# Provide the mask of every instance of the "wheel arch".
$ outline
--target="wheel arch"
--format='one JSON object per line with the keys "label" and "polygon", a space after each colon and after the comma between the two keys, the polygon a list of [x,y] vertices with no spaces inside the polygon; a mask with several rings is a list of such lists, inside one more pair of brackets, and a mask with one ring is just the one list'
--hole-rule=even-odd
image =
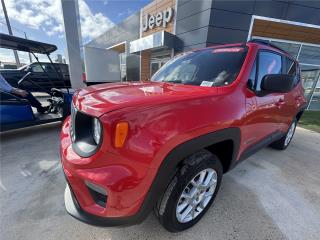
{"label": "wheel arch", "polygon": [[233,165],[236,160],[238,154],[240,143],[240,129],[236,127],[233,127],[220,130],[203,135],[197,137],[185,142],[181,143],[168,153],[168,154],[163,160],[158,170],[158,174],[168,174],[168,172],[174,172],[173,168],[177,168],[183,161],[186,157],[202,149],[205,149],[216,155],[220,160],[224,168],[224,172],[227,172]]}
{"label": "wheel arch", "polygon": [[232,168],[235,164],[239,149],[240,143],[240,129],[236,127],[227,128],[200,136],[185,142],[177,146],[167,154],[167,155],[163,160],[160,166],[144,201],[140,210],[140,212],[144,212],[147,213],[154,207],[158,200],[166,190],[168,186],[173,178],[179,166],[183,161],[186,157],[202,149],[212,150],[217,148],[221,142],[226,142],[231,145],[232,144],[231,158],[227,164],[227,169],[223,172],[225,172]]}
{"label": "wheel arch", "polygon": [[224,140],[220,142],[216,143],[213,144],[206,148],[208,151],[217,156],[221,163],[223,168],[223,173],[225,173],[229,171],[233,158],[233,152],[237,143],[232,139],[227,139],[229,140]]}

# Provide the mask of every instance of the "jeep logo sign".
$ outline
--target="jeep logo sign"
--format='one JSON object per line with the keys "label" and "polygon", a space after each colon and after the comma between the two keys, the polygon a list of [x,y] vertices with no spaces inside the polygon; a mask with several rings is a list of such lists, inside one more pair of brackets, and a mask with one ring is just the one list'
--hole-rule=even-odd
{"label": "jeep logo sign", "polygon": [[167,25],[172,19],[173,13],[173,9],[170,7],[165,10],[156,14],[157,15],[152,15],[146,14],[144,22],[142,29],[145,32],[154,28],[157,27],[163,26],[165,28]]}

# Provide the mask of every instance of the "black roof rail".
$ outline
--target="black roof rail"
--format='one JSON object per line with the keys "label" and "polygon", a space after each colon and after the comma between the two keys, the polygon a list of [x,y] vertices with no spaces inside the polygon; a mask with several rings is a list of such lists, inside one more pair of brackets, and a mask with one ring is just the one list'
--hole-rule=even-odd
{"label": "black roof rail", "polygon": [[252,39],[247,42],[249,42],[263,44],[277,49],[283,52],[288,54],[286,51],[279,47],[271,43],[267,40],[257,39]]}

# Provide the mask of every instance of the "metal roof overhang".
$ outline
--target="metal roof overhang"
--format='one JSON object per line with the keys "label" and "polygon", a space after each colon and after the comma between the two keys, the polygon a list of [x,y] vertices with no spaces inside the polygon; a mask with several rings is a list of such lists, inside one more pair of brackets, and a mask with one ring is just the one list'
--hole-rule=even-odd
{"label": "metal roof overhang", "polygon": [[44,54],[49,54],[57,50],[57,46],[50,44],[39,42],[18,37],[0,33],[0,48],[4,48],[9,49],[16,50],[20,51],[37,53]]}
{"label": "metal roof overhang", "polygon": [[174,48],[174,40],[176,36],[168,32],[164,31],[161,31],[136,40],[130,42],[130,53],[134,53],[149,49],[157,48],[162,47]]}

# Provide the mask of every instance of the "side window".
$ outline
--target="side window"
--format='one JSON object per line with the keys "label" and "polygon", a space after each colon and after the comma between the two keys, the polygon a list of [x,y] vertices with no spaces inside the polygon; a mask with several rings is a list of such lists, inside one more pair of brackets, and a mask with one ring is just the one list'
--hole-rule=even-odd
{"label": "side window", "polygon": [[68,69],[67,65],[59,65],[60,69],[62,72],[63,73],[68,74]]}
{"label": "side window", "polygon": [[32,71],[35,72],[43,72],[43,70],[39,64],[34,65],[32,67]]}
{"label": "side window", "polygon": [[282,70],[281,68],[282,68],[281,56],[271,52],[263,51],[259,53],[259,60],[258,75],[257,79],[256,88],[257,91],[261,91],[261,82],[263,77],[267,74],[280,74]]}
{"label": "side window", "polygon": [[43,66],[45,70],[45,71],[49,73],[50,72],[55,72],[54,67],[50,64],[43,64]]}
{"label": "side window", "polygon": [[287,74],[296,75],[296,65],[294,61],[286,57],[286,72]]}
{"label": "side window", "polygon": [[298,75],[297,72],[298,72],[297,65],[294,61],[286,57],[285,59],[286,63],[285,61],[286,71],[285,69],[286,74],[289,74],[294,76],[294,85],[296,85],[297,84],[299,79],[297,75]]}
{"label": "side window", "polygon": [[252,89],[253,89],[256,77],[256,72],[257,68],[256,59],[255,61],[251,70],[251,71],[248,81],[248,86]]}

